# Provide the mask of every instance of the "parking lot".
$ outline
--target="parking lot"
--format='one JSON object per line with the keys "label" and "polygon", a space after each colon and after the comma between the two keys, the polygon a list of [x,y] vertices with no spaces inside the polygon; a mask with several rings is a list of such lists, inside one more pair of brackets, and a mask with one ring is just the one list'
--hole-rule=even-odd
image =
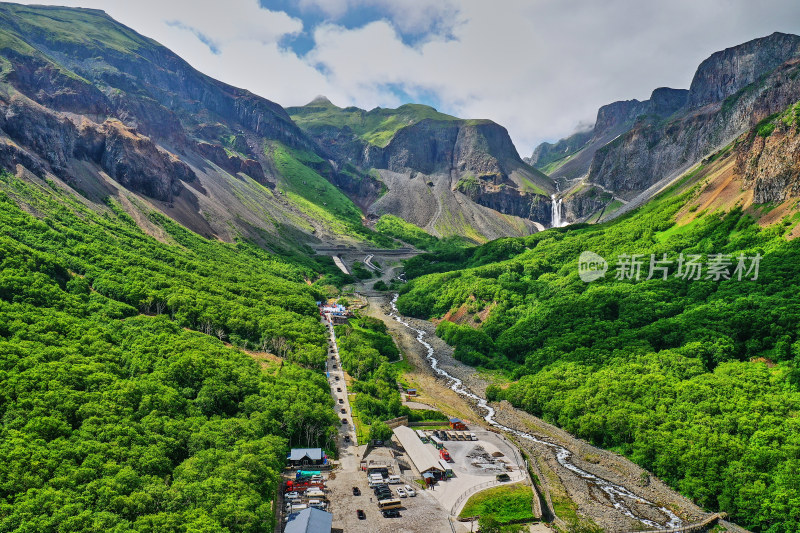
{"label": "parking lot", "polygon": [[[377,506],[377,500],[368,484],[366,471],[345,471],[337,470],[335,478],[328,482],[330,500],[336,503],[332,508],[334,528],[339,528],[348,533],[408,533],[424,531],[437,532],[451,531],[448,521],[448,511],[444,509],[430,491],[423,490],[415,483],[416,496],[403,498],[399,518],[384,518]],[[365,510],[366,520],[358,520],[357,509]],[[361,496],[353,496],[352,487],[358,487],[361,492]],[[403,479],[403,484],[408,483],[408,479]],[[391,485],[393,490],[398,485]]]}
{"label": "parking lot", "polygon": [[[453,460],[449,465],[454,477],[425,488],[420,484],[422,476],[395,437],[383,447],[369,448],[357,443],[349,401],[345,374],[342,369],[330,316],[322,317],[330,335],[327,365],[327,371],[337,414],[339,418],[339,457],[326,479],[324,488],[327,511],[333,515],[333,530],[351,533],[393,533],[469,531],[469,525],[451,519],[451,513],[456,515],[471,494],[497,484],[496,475],[507,472],[512,482],[525,479],[524,465],[516,450],[502,435],[478,427],[470,428],[477,440],[450,440],[443,442]],[[386,475],[400,475],[400,483],[388,485],[393,498],[400,499],[399,517],[385,517],[378,506],[378,499],[369,485],[368,472],[361,468],[374,468],[378,463],[386,468]],[[411,485],[416,496],[399,497],[396,488]],[[427,444],[435,455],[439,453],[432,444]],[[363,511],[363,519],[358,514],[359,510]],[[354,494],[354,486],[360,494]]]}

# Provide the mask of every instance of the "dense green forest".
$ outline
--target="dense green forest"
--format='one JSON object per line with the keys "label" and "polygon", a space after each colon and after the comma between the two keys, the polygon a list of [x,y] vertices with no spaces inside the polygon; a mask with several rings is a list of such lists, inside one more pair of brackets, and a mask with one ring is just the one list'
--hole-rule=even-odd
{"label": "dense green forest", "polygon": [[397,368],[389,362],[394,361],[399,357],[399,351],[383,322],[372,317],[364,316],[348,320],[347,324],[335,326],[338,346],[343,368],[356,380],[350,389],[357,394],[353,407],[361,418],[364,426],[411,413],[409,408],[402,405],[400,394],[397,385]]}
{"label": "dense green forest", "polygon": [[[273,524],[272,500],[288,449],[291,445],[333,447],[336,421],[326,379],[320,369],[324,361],[326,337],[314,303],[322,289],[305,281],[318,278],[329,266],[315,263],[293,264],[246,243],[228,244],[205,240],[156,214],[150,220],[164,230],[169,245],[146,235],[112,202],[102,213],[93,210],[55,186],[25,184],[3,174],[0,207],[0,412],[3,422],[0,443],[0,531],[267,531]],[[292,363],[260,366],[240,350],[222,343],[227,338],[238,346],[279,351]]]}
{"label": "dense green forest", "polygon": [[[467,319],[439,325],[437,332],[456,349],[456,356],[467,363],[497,369],[518,380],[505,390],[492,385],[486,393],[492,399],[505,399],[594,443],[624,453],[706,508],[725,511],[745,528],[772,533],[800,531],[800,335],[800,242],[783,237],[798,221],[797,215],[765,230],[738,209],[724,214],[700,213],[689,225],[675,226],[674,216],[695,190],[681,182],[655,201],[617,221],[595,226],[576,225],[517,239],[502,239],[477,248],[422,255],[408,261],[406,271],[412,281],[402,289],[397,307],[405,314],[429,319],[461,308]],[[686,279],[675,275],[679,255],[699,254],[705,263],[716,254],[730,254],[732,275],[739,255],[762,257],[756,281],[750,275],[728,279]],[[587,249],[607,258],[610,264],[606,276],[589,284],[578,276],[578,256]],[[622,254],[645,254],[641,279],[617,279]],[[651,253],[674,261],[668,275],[647,279]]]}

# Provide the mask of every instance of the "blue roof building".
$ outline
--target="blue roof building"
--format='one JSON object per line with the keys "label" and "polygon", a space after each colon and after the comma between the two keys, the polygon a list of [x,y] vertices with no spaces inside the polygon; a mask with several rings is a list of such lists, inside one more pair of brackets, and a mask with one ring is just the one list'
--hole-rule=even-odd
{"label": "blue roof building", "polygon": [[293,466],[304,465],[319,465],[326,464],[327,460],[326,456],[321,448],[292,448],[287,457],[288,462]]}
{"label": "blue roof building", "polygon": [[330,533],[332,526],[332,514],[315,508],[308,508],[298,513],[290,514],[283,533]]}

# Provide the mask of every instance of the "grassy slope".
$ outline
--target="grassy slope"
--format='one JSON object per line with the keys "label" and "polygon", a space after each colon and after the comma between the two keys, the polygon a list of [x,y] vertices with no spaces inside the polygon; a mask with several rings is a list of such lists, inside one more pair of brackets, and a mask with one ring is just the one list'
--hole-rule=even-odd
{"label": "grassy slope", "polygon": [[144,47],[160,46],[154,41],[140,35],[115,21],[99,10],[36,6],[32,7],[14,4],[2,4],[0,8],[0,17],[6,20],[6,24],[18,27],[22,35],[32,32],[43,33],[48,40],[68,44],[87,50],[111,48],[119,52],[134,53]]}
{"label": "grassy slope", "polygon": [[367,240],[384,247],[396,247],[397,243],[390,237],[371,230],[362,225],[363,214],[360,209],[340,190],[308,165],[321,162],[321,158],[315,154],[291,149],[274,141],[267,144],[266,153],[272,160],[278,173],[278,190],[305,214],[324,224],[326,229],[341,235]]}
{"label": "grassy slope", "polygon": [[532,513],[532,505],[533,493],[530,486],[519,484],[506,485],[488,489],[480,492],[470,497],[459,515],[460,518],[479,516],[483,517],[490,516],[502,524],[523,521],[531,521],[535,518]]}

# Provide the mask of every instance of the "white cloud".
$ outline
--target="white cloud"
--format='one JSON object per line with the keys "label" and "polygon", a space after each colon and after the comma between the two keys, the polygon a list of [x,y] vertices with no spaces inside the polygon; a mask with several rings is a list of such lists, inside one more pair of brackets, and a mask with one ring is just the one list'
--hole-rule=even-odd
{"label": "white cloud", "polygon": [[[433,0],[301,0],[305,10],[321,10],[330,20],[312,29],[315,47],[303,58],[280,46],[281,38],[307,31],[302,21],[285,13],[261,8],[256,0],[215,1],[171,0],[60,0],[67,4],[105,9],[111,16],[168,46],[200,70],[227,83],[243,87],[286,106],[304,104],[320,93],[328,96],[334,103],[368,108],[402,104],[389,85],[401,86],[410,95],[434,95],[441,103],[442,111],[470,118],[491,118],[508,128],[521,154],[526,156],[538,142],[567,135],[580,125],[593,121],[598,107],[615,100],[646,97],[658,86],[687,87],[696,66],[710,53],[776,31],[800,33],[800,4],[794,0],[766,0],[757,3],[746,0],[676,0],[653,2],[634,0],[539,0],[463,1],[456,3]],[[340,22],[348,11],[377,6],[386,17],[354,29],[345,28]],[[421,36],[412,46],[405,45],[399,32]]]}
{"label": "white cloud", "polygon": [[387,16],[402,32],[411,34],[424,33],[437,26],[447,29],[451,28],[454,22],[452,18],[459,4],[452,0],[300,0],[299,4],[304,11],[315,9],[322,11],[333,21],[337,21],[350,11],[373,7],[385,12]]}

